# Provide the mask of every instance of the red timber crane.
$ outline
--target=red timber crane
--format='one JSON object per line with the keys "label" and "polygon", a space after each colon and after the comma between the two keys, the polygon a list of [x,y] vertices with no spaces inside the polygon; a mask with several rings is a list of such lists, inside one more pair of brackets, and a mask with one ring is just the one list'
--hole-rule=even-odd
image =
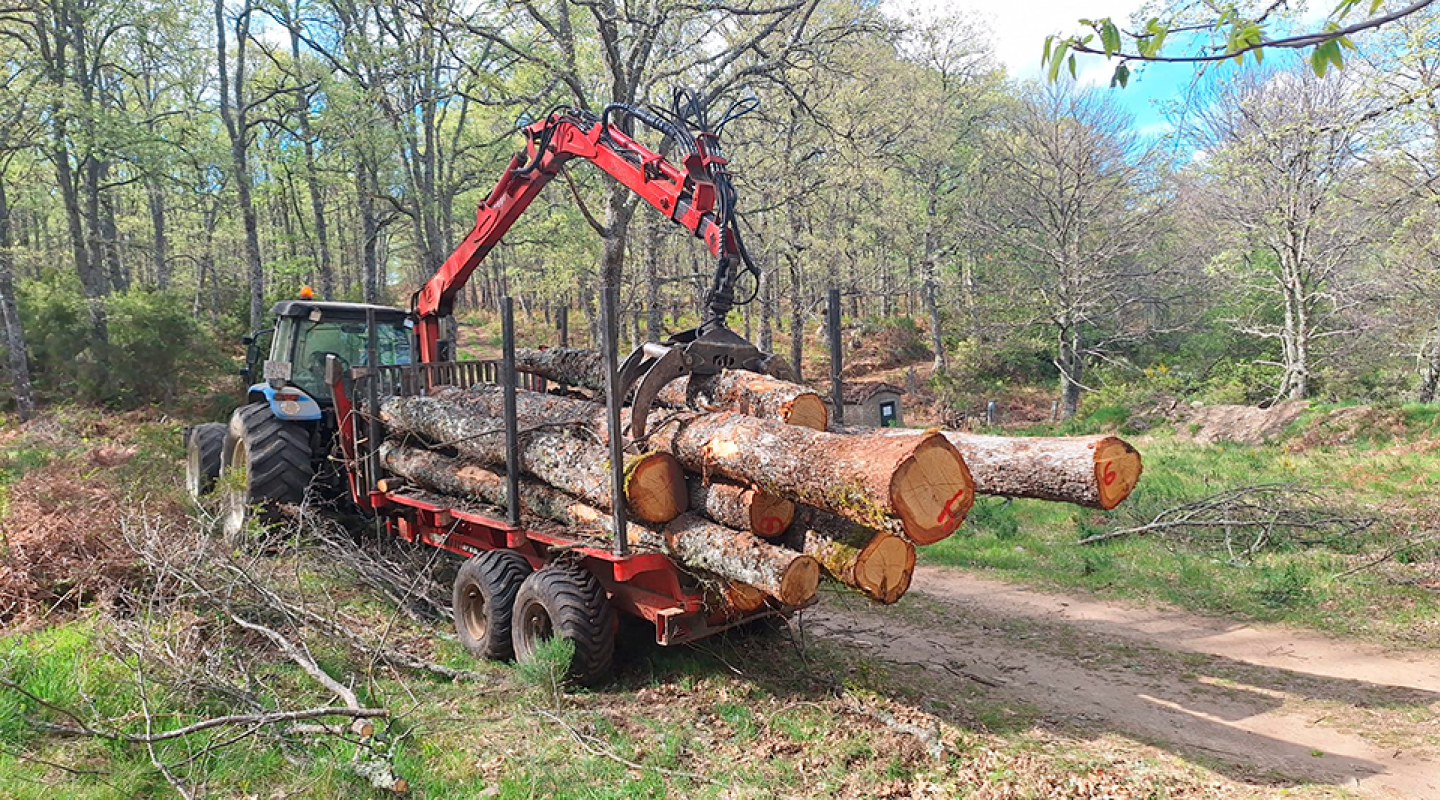
{"label": "red timber crane", "polygon": [[[698,97],[691,90],[678,90],[671,114],[629,104],[608,104],[598,116],[586,110],[563,106],[523,129],[527,146],[515,154],[489,196],[479,204],[474,228],[412,300],[422,363],[441,362],[441,319],[450,315],[455,298],[467,280],[549,181],[572,159],[588,160],[703,241],[717,261],[714,277],[705,299],[705,317],[700,326],[636,350],[621,364],[619,384],[622,398],[635,386],[631,436],[643,437],[646,414],[661,386],[684,374],[712,374],[727,367],[763,371],[770,357],[726,327],[725,317],[736,303],[735,288],[741,273],[749,273],[758,282],[759,272],[745,250],[735,210],[735,195],[718,135],[726,123],[756,107],[753,100],[736,102],[712,128]],[[678,165],[643,145],[624,130],[636,121],[669,139],[678,151]]]}

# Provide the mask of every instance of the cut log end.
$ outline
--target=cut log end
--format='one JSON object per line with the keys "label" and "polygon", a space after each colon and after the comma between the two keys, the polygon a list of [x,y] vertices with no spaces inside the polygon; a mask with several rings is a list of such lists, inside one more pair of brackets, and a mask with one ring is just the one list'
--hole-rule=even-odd
{"label": "cut log end", "polygon": [[809,428],[820,431],[827,430],[829,415],[826,403],[817,395],[808,393],[797,396],[782,411],[783,420],[790,425]]}
{"label": "cut log end", "polygon": [[891,495],[894,505],[900,510],[906,536],[917,545],[933,544],[951,535],[963,521],[974,501],[974,482],[960,454],[942,435],[935,433],[924,440],[895,472],[891,482]]}
{"label": "cut log end", "polygon": [[886,534],[880,534],[863,550],[855,566],[855,577],[860,589],[872,598],[882,603],[891,604],[899,600],[909,589],[916,559],[915,548],[900,538]]}
{"label": "cut log end", "polygon": [[801,605],[814,597],[818,589],[820,574],[820,564],[813,558],[805,556],[793,560],[784,572],[776,598],[785,605]]}
{"label": "cut log end", "polygon": [[1138,482],[1143,468],[1140,454],[1126,442],[1117,438],[1110,437],[1102,440],[1095,446],[1095,476],[1099,494],[1099,502],[1102,509],[1111,510],[1128,497]]}
{"label": "cut log end", "polygon": [[650,452],[626,460],[625,493],[629,509],[639,519],[653,523],[663,523],[671,521],[689,509],[689,498],[682,468],[673,456],[660,452]]}
{"label": "cut log end", "polygon": [[756,534],[767,539],[773,539],[784,534],[793,521],[796,509],[795,503],[783,498],[755,489],[750,506],[751,523],[750,528]]}
{"label": "cut log end", "polygon": [[765,605],[768,597],[765,592],[750,585],[737,582],[731,582],[724,587],[722,602],[729,614],[740,615],[757,611]]}

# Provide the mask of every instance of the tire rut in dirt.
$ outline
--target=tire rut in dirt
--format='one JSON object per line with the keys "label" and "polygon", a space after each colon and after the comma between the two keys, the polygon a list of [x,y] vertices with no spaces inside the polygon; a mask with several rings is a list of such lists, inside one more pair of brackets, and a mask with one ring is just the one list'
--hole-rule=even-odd
{"label": "tire rut in dirt", "polygon": [[493,550],[473,557],[465,561],[457,573],[453,585],[453,614],[456,630],[462,645],[475,657],[492,660],[506,660],[514,657],[511,622],[517,596],[524,581],[533,572],[530,563],[517,552],[505,550]]}
{"label": "tire rut in dirt", "polygon": [[545,635],[537,632],[536,613],[543,613],[548,620],[551,635],[559,635],[573,642],[575,650],[569,673],[571,679],[584,685],[596,685],[607,678],[613,663],[616,628],[616,616],[603,588],[591,574],[577,564],[550,565],[532,574],[524,581],[516,598],[512,629],[513,646],[517,659],[528,659]]}

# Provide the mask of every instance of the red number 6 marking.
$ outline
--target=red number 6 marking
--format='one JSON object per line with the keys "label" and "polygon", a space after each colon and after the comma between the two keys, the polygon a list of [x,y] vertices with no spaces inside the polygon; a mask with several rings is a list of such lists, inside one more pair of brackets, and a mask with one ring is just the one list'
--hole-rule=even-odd
{"label": "red number 6 marking", "polygon": [[1114,470],[1112,462],[1106,462],[1102,469],[1102,484],[1107,487],[1113,484],[1117,480],[1118,475]]}

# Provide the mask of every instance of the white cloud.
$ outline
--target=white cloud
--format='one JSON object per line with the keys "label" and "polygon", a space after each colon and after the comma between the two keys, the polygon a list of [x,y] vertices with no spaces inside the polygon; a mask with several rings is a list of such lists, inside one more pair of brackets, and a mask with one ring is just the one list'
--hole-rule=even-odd
{"label": "white cloud", "polygon": [[[1067,35],[1080,32],[1079,19],[1110,17],[1122,24],[1144,4],[1144,0],[1007,0],[1001,2],[986,2],[982,0],[884,0],[883,7],[889,12],[900,16],[917,15],[923,19],[936,19],[948,15],[975,19],[992,32],[991,43],[996,56],[1012,76],[1026,78],[1039,76],[1039,64],[1046,36],[1052,34]],[[1083,84],[1108,83],[1114,65],[1097,58],[1077,59],[1078,76]]]}

